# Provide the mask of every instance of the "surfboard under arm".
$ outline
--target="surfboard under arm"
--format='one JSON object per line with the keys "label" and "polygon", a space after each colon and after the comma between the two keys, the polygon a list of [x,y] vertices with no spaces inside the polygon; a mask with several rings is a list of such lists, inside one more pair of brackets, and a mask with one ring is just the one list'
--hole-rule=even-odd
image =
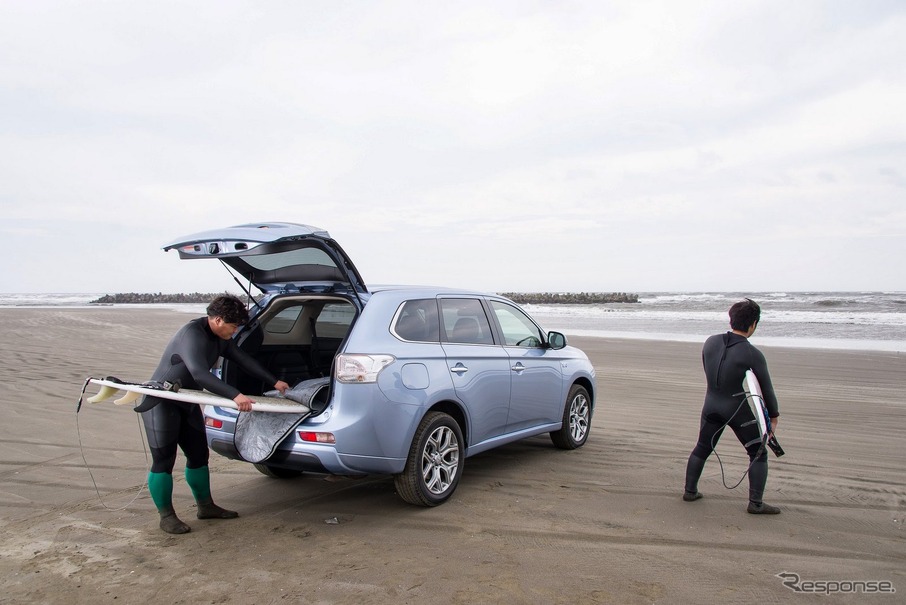
{"label": "surfboard under arm", "polygon": [[743,386],[746,393],[746,398],[756,418],[763,443],[769,447],[777,457],[783,456],[785,452],[777,440],[773,432],[772,427],[771,420],[758,380],[753,371],[748,369],[743,382]]}
{"label": "surfboard under arm", "polygon": [[[133,403],[144,394],[166,399],[201,405],[209,405],[233,409],[238,409],[238,405],[232,400],[209,392],[189,389],[181,389],[176,392],[151,388],[138,384],[121,383],[92,377],[88,382],[100,387],[97,394],[87,399],[88,403],[98,403],[109,400],[121,391],[126,393],[113,402],[117,405],[124,405]],[[254,396],[252,406],[252,411],[280,413],[306,414],[310,412],[309,406],[288,399],[272,397]]]}
{"label": "surfboard under arm", "polygon": [[770,431],[770,420],[759,382],[752,369],[746,371],[745,377],[743,382],[744,390],[746,391],[747,399],[755,417],[762,437],[763,439]]}

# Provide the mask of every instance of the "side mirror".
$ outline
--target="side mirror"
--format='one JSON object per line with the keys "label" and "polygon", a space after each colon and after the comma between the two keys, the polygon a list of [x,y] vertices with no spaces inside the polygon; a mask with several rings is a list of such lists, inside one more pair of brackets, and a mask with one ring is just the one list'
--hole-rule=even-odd
{"label": "side mirror", "polygon": [[554,331],[548,332],[548,340],[549,348],[553,350],[557,350],[562,349],[567,345],[567,340],[564,334]]}

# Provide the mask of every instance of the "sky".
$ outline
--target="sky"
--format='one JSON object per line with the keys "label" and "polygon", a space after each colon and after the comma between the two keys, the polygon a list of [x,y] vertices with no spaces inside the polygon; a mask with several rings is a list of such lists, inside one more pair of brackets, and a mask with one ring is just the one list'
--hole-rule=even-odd
{"label": "sky", "polygon": [[0,259],[1,292],[211,292],[237,289],[219,262],[183,261],[161,247],[186,233],[258,221],[297,222],[325,228],[349,253],[367,284],[433,284],[500,292],[811,291],[906,290],[906,4],[899,0],[821,1],[384,1],[0,1],[0,235],[7,251]]}

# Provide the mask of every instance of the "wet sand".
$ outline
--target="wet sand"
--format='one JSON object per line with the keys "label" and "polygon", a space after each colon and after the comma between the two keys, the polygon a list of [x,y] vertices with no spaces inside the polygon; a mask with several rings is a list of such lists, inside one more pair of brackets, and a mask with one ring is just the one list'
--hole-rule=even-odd
{"label": "wet sand", "polygon": [[[430,509],[409,506],[395,495],[392,478],[338,479],[306,476],[291,480],[269,479],[247,464],[211,456],[213,491],[217,502],[242,513],[236,521],[195,520],[192,497],[178,471],[173,499],[178,513],[194,530],[183,537],[163,534],[144,484],[149,462],[135,413],[109,404],[75,407],[83,381],[90,374],[143,380],[150,375],[168,338],[193,315],[167,310],[104,307],[88,309],[0,309],[0,383],[4,384],[0,436],[0,603],[599,603],[902,602],[906,589],[906,403],[903,396],[906,354],[764,348],[782,408],[778,436],[788,455],[772,459],[765,500],[783,509],[777,517],[746,515],[747,481],[735,490],[725,489],[717,459],[710,459],[699,487],[706,498],[690,504],[681,500],[685,460],[694,444],[703,392],[698,344],[571,337],[589,355],[597,369],[599,390],[591,437],[586,446],[573,452],[558,451],[544,435],[468,459],[458,490],[449,503]],[[830,582],[830,588],[856,589],[845,582],[890,582],[897,594],[840,593],[824,596],[793,591],[776,574],[797,573],[801,582]],[[718,448],[729,485],[738,482],[748,463],[742,449],[729,433]]]}

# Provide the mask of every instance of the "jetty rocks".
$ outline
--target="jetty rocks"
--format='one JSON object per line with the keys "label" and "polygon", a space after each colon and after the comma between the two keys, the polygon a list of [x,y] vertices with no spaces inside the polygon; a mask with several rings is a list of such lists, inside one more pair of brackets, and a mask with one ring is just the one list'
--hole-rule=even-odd
{"label": "jetty rocks", "polygon": [[[639,303],[639,298],[638,294],[620,293],[552,293],[542,292],[540,293],[500,293],[504,296],[520,304],[593,304],[616,303]],[[139,304],[208,303],[219,295],[228,293],[196,293],[167,294],[159,293],[121,293],[111,295],[107,294],[92,301],[88,304]],[[238,296],[242,300],[248,303],[246,296]]]}
{"label": "jetty rocks", "polygon": [[541,293],[500,293],[504,296],[520,304],[593,304],[616,303],[640,303],[638,294],[622,293],[545,293]]}
{"label": "jetty rocks", "polygon": [[[231,293],[226,292],[220,293],[196,293],[189,293],[168,294],[158,293],[120,293],[112,295],[107,294],[97,299],[90,301],[89,304],[99,304],[103,305],[114,304],[162,304],[185,303],[208,303],[218,296]],[[241,301],[245,299],[245,296],[240,296]]]}

